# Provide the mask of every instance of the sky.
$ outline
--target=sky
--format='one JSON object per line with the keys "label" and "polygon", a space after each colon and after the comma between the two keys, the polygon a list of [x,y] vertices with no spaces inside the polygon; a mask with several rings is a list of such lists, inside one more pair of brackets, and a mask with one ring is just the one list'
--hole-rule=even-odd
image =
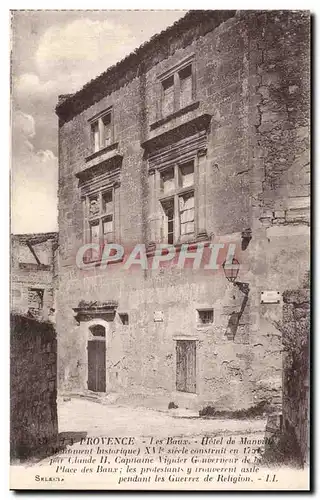
{"label": "sky", "polygon": [[11,233],[20,233],[57,231],[58,142],[57,117],[54,111],[59,94],[72,93],[79,89],[88,81],[96,77],[154,35],[169,26],[185,15],[186,11],[177,10],[167,11],[94,11],[87,10],[51,11],[47,10],[29,11],[18,10],[12,12],[11,45],[11,91],[12,98],[11,113],[12,136],[11,157]]}

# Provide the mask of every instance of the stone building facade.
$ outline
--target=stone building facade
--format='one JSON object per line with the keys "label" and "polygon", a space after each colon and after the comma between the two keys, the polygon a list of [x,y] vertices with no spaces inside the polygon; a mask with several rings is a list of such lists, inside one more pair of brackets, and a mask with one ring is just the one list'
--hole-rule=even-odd
{"label": "stone building facade", "polygon": [[11,236],[11,310],[23,314],[28,314],[35,317],[43,319],[54,319],[55,301],[55,289],[57,285],[58,267],[58,257],[57,246],[58,234],[54,232],[49,233],[29,234],[16,234]]}
{"label": "stone building facade", "polygon": [[[56,109],[59,120],[59,285],[57,295],[58,370],[59,386],[62,391],[86,391],[152,394],[191,408],[209,404],[218,409],[247,408],[263,400],[276,404],[281,401],[281,336],[274,324],[282,316],[282,292],[297,287],[309,265],[309,28],[309,14],[302,11],[229,11],[193,11],[73,94],[61,96]],[[158,243],[174,245],[178,259],[184,243],[202,244],[207,258],[212,244],[236,244],[240,270],[235,282],[227,280],[222,266],[216,270],[169,265],[152,270],[155,248]],[[86,269],[79,269],[76,263],[77,252],[86,243],[102,241],[123,245],[126,255],[137,244],[147,245],[147,270],[138,265],[125,270],[124,261],[112,263],[102,270],[95,252],[88,256]],[[220,265],[226,257],[221,249]]]}

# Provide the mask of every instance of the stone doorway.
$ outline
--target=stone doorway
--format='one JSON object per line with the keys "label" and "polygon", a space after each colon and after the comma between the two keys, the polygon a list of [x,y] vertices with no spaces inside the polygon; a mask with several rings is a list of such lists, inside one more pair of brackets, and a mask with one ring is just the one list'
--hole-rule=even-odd
{"label": "stone doorway", "polygon": [[103,325],[97,324],[98,325],[93,325],[89,328],[90,334],[87,345],[88,357],[88,390],[96,392],[106,392],[106,330]]}
{"label": "stone doorway", "polygon": [[191,393],[196,393],[196,340],[176,340],[176,387],[177,391]]}

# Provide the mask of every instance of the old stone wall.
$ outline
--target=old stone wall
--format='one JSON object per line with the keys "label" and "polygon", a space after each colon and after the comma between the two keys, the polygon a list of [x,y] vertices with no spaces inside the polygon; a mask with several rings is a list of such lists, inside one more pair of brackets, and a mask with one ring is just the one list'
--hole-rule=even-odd
{"label": "old stone wall", "polygon": [[257,112],[254,124],[256,128],[256,145],[254,157],[262,170],[262,188],[258,197],[263,204],[262,220],[265,225],[271,220],[273,224],[306,223],[309,218],[310,196],[310,172],[309,129],[310,99],[309,95],[310,79],[310,21],[308,12],[299,11],[290,13],[283,11],[274,11],[257,16],[254,31],[257,36],[252,42],[254,49],[253,53],[256,61],[256,84]]}
{"label": "old stone wall", "polygon": [[291,433],[296,437],[300,450],[301,459],[304,464],[309,463],[309,418],[310,384],[310,352],[309,348],[310,322],[310,289],[287,290],[284,295],[283,318],[283,342],[284,346],[283,369],[283,405],[282,407],[284,432]]}
{"label": "old stone wall", "polygon": [[52,324],[25,317],[17,314],[11,314],[10,372],[10,445],[12,458],[27,458],[38,453],[41,448],[45,448],[50,443],[54,443],[58,432],[57,407],[56,401],[57,393],[56,375],[57,367],[57,351],[55,330]]}
{"label": "old stone wall", "polygon": [[42,306],[41,310],[32,312],[45,319],[51,318],[55,304],[55,292],[57,280],[58,264],[57,237],[57,233],[45,233],[36,235],[12,235],[11,240],[11,310],[23,314],[27,314],[32,307],[30,290],[36,289],[42,292]]}
{"label": "old stone wall", "polygon": [[[168,34],[161,51],[156,45],[153,54],[137,65],[134,77],[125,83],[101,87],[98,100],[96,83],[88,106],[79,98],[80,111],[60,120],[59,235],[61,267],[58,297],[59,381],[62,390],[85,390],[87,382],[86,326],[76,323],[73,310],[81,300],[117,300],[118,306],[114,321],[110,322],[106,345],[108,391],[163,393],[170,400],[187,400],[187,404],[211,404],[220,409],[248,407],[264,399],[281,405],[281,337],[273,323],[282,316],[282,304],[261,304],[261,292],[268,289],[282,292],[287,288],[296,287],[308,264],[308,213],[304,212],[304,219],[290,217],[289,195],[285,189],[290,176],[295,190],[293,196],[302,202],[306,195],[308,170],[299,183],[293,174],[308,153],[308,141],[305,134],[308,121],[306,96],[303,89],[296,105],[288,86],[297,85],[305,89],[308,70],[309,30],[307,14],[296,12],[240,12],[227,17],[210,29],[199,29],[200,23],[186,27],[179,35]],[[90,129],[88,120],[109,107],[113,107],[114,139],[122,156],[119,193],[119,212],[116,219],[117,241],[130,249],[135,243],[150,243],[152,216],[149,206],[152,194],[148,185],[148,160],[142,145],[205,115],[211,115],[206,148],[205,219],[209,243],[236,243],[241,267],[238,280],[249,285],[249,295],[236,330],[230,333],[230,317],[241,310],[245,295],[238,287],[228,283],[222,270],[215,272],[170,268],[154,271],[124,270],[121,264],[114,264],[103,271],[97,266],[88,271],[80,271],[75,264],[76,252],[83,243],[83,211],[78,180],[75,175],[86,167],[85,159],[90,153]],[[159,83],[157,78],[189,56],[195,59],[196,97],[194,106],[166,120],[158,120]],[[197,394],[177,394],[175,386],[176,355],[175,341],[184,338],[197,340]],[[198,327],[197,309],[213,308],[213,324]],[[242,230],[252,228],[252,238],[247,246],[242,247]],[[129,325],[121,325],[120,312],[129,313]],[[153,321],[156,311],[163,313],[163,321]],[[280,49],[274,52],[273,29]],[[285,200],[284,215],[280,211],[280,200]],[[295,108],[283,116],[282,107]],[[299,263],[292,274],[292,262]]]}

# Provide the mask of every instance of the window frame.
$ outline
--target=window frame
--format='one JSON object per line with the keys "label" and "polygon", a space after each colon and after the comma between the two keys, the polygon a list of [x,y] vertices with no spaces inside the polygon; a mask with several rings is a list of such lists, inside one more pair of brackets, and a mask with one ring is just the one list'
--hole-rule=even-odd
{"label": "window frame", "polygon": [[[196,101],[196,77],[195,60],[195,56],[196,55],[192,54],[182,61],[158,77],[159,81],[159,96],[160,96],[158,108],[158,119],[163,119],[195,103]],[[189,103],[181,105],[181,94],[180,79],[181,81],[180,73],[187,69],[191,65],[191,83],[192,87],[191,94],[191,99]],[[163,112],[164,87],[164,83],[173,77],[173,110],[167,114]]]}
{"label": "window frame", "polygon": [[[202,308],[198,308],[197,311],[197,326],[200,327],[205,327],[205,328],[210,326],[213,325],[214,321],[214,311],[213,307],[204,307]],[[202,315],[206,314],[209,313],[210,313],[211,317],[211,321],[203,321],[203,319]]]}
{"label": "window frame", "polygon": [[[182,237],[186,237],[186,242],[190,240],[190,237],[193,241],[194,240],[196,235],[195,218],[195,193],[194,189],[190,190],[188,189],[187,191],[183,190],[183,192],[178,194],[178,205],[179,227],[179,237],[181,241]],[[180,204],[180,199],[185,197],[186,195],[189,199],[189,194],[193,194],[194,205],[193,208],[193,212],[194,220],[193,218],[194,231],[190,233],[186,233],[182,234],[181,228],[182,224],[183,224],[181,219],[183,213],[191,209],[181,209]],[[186,189],[188,188],[183,188]]]}
{"label": "window frame", "polygon": [[122,326],[129,326],[129,313],[121,312],[118,313],[119,317],[120,323]]}
{"label": "window frame", "polygon": [[[183,160],[178,160],[173,164],[168,165],[164,168],[159,169],[160,181],[159,186],[160,188],[158,194],[158,201],[162,215],[165,216],[165,212],[164,205],[169,202],[173,201],[173,242],[169,243],[168,238],[168,230],[162,223],[161,230],[161,240],[165,243],[170,244],[188,243],[193,241],[196,239],[197,229],[196,224],[197,220],[196,189],[196,181],[195,177],[196,173],[196,157]],[[179,198],[186,195],[193,193],[194,201],[194,232],[187,235],[186,239],[182,242],[181,227],[181,216]],[[174,189],[170,192],[163,194],[161,191],[161,175],[165,172],[173,168],[174,174]],[[193,162],[193,184],[185,187],[180,186],[181,172],[181,168],[192,162]],[[168,225],[168,221],[167,218],[165,224]]]}
{"label": "window frame", "polygon": [[[28,294],[28,299],[27,301],[29,311],[31,309],[38,313],[40,313],[43,311],[44,307],[44,295],[45,289],[41,287],[32,286],[27,288],[29,289],[27,290]],[[34,307],[30,301],[29,296],[30,292],[36,292],[38,295],[40,300],[39,302],[40,306],[38,307]]]}
{"label": "window frame", "polygon": [[[96,253],[93,249],[86,258],[87,262],[93,262],[101,259],[101,253],[105,244],[109,244],[115,242],[115,185],[101,187],[93,193],[87,194],[84,198],[84,209],[85,239],[85,244],[96,243],[92,241],[91,228],[94,223],[98,222],[99,230],[99,255],[95,257]],[[112,218],[112,231],[107,233],[112,235],[110,241],[104,239],[103,222],[111,216]],[[103,195],[108,192],[112,192],[112,207],[104,210],[103,207]],[[92,199],[97,197],[99,206],[99,212],[90,216],[90,199]],[[89,254],[88,250],[86,254]]]}
{"label": "window frame", "polygon": [[[88,121],[90,129],[90,148],[91,154],[97,153],[111,146],[114,142],[114,112],[112,107],[109,108],[92,117]],[[110,129],[111,133],[110,139],[110,143],[106,145],[105,142],[105,132],[104,134],[105,129],[104,118],[110,115]],[[98,136],[99,148],[95,150],[95,143],[94,134],[92,129],[95,124],[99,125],[98,126]]]}

